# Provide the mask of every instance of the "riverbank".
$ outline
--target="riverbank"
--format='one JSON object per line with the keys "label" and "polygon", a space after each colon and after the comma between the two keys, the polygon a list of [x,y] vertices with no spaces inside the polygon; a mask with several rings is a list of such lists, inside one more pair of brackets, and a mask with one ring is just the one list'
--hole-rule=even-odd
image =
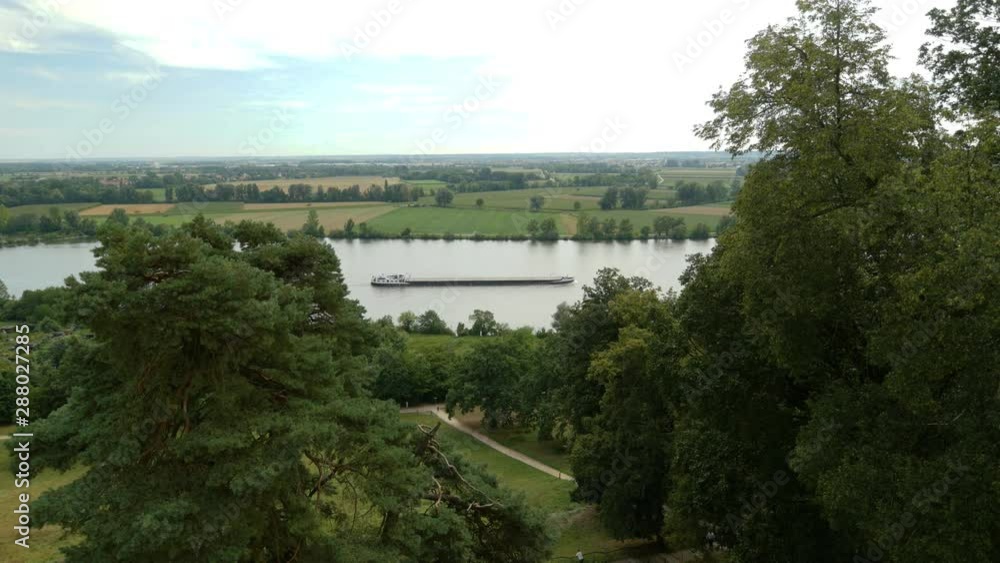
{"label": "riverbank", "polygon": [[[460,204],[445,207],[423,204],[395,204],[380,202],[304,202],[271,204],[232,202],[210,202],[113,205],[94,205],[80,211],[82,204],[53,205],[43,213],[40,206],[10,208],[11,215],[30,230],[11,234],[9,224],[6,235],[0,236],[0,244],[10,245],[81,240],[81,230],[74,228],[71,235],[64,235],[69,219],[62,220],[63,225],[43,225],[42,217],[58,216],[52,210],[65,214],[76,213],[93,228],[117,209],[122,209],[131,220],[143,220],[153,225],[180,226],[200,214],[220,224],[250,220],[271,223],[283,231],[301,230],[311,216],[327,236],[340,239],[427,240],[487,240],[510,241],[545,240],[597,240],[704,239],[717,234],[729,223],[729,203],[676,207],[653,207],[635,210],[594,208],[592,201],[579,209],[564,209],[567,200],[552,200],[551,207],[533,211],[509,207],[511,201],[494,198],[481,206]],[[595,197],[574,196],[573,204]],[[35,220],[23,217],[29,209]]]}

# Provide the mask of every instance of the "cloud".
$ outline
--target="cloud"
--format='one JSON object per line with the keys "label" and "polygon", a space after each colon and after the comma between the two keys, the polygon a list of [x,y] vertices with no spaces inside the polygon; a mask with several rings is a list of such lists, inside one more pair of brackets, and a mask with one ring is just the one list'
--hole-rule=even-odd
{"label": "cloud", "polygon": [[16,109],[29,110],[82,110],[93,109],[94,105],[74,100],[47,98],[25,98],[19,97],[4,101]]}
{"label": "cloud", "polygon": [[46,80],[55,82],[62,80],[62,77],[56,73],[42,67],[27,67],[18,69],[20,72]]}

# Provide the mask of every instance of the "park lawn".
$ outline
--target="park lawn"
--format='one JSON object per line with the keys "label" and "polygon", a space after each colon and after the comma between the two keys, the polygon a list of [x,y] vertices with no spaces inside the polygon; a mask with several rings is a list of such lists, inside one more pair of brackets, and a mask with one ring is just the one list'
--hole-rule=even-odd
{"label": "park lawn", "polygon": [[[523,493],[530,505],[540,510],[547,515],[549,525],[558,535],[553,554],[554,558],[563,558],[571,556],[579,549],[586,553],[597,552],[608,552],[626,548],[640,548],[649,545],[645,542],[620,542],[610,537],[597,520],[594,508],[570,501],[569,494],[576,487],[573,482],[557,479],[498,452],[475,439],[441,422],[438,432],[444,444],[470,461],[485,466],[489,472],[495,475],[500,483],[512,490]],[[401,414],[401,419],[406,422],[433,426],[439,422],[438,418],[429,414]],[[628,553],[622,553],[621,558],[627,557]]]}
{"label": "park lawn", "polygon": [[[548,217],[545,213],[534,213],[484,209],[425,207],[404,207],[383,215],[369,222],[369,226],[379,232],[396,235],[408,228],[415,234],[438,235],[450,234],[459,235],[472,235],[476,234],[509,236],[514,235],[528,235],[526,227],[531,219],[542,220]],[[560,232],[565,234],[564,229],[560,228]]]}
{"label": "park lawn", "polygon": [[539,440],[536,429],[528,427],[519,427],[488,430],[482,426],[482,413],[477,409],[468,413],[458,414],[454,417],[470,428],[483,433],[501,444],[535,459],[551,467],[572,475],[569,452],[559,448],[556,442]]}
{"label": "park lawn", "polygon": [[31,530],[29,542],[30,548],[25,549],[12,543],[19,535],[13,528],[15,521],[13,510],[17,505],[18,495],[27,491],[33,503],[45,491],[65,485],[79,478],[85,472],[81,466],[62,473],[52,470],[48,470],[32,475],[30,489],[15,488],[13,475],[9,472],[9,458],[10,454],[4,441],[0,447],[0,466],[4,469],[0,484],[0,555],[0,561],[24,563],[46,563],[64,560],[58,548],[70,545],[75,539],[65,537],[61,528],[57,526],[48,526],[44,528]]}
{"label": "park lawn", "polygon": [[93,203],[73,203],[51,204],[35,204],[11,207],[7,208],[10,217],[14,217],[27,214],[44,215],[48,214],[51,208],[58,208],[60,212],[71,211],[81,211],[101,205],[94,201]]}

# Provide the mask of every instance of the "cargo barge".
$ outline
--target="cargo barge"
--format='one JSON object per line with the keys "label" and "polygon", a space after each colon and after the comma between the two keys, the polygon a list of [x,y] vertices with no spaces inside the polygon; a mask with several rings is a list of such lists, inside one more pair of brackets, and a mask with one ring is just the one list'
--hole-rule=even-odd
{"label": "cargo barge", "polygon": [[524,285],[562,285],[574,283],[574,278],[570,276],[509,277],[443,277],[439,278],[421,277],[415,277],[405,274],[382,274],[371,277],[371,285],[376,286],[495,286]]}

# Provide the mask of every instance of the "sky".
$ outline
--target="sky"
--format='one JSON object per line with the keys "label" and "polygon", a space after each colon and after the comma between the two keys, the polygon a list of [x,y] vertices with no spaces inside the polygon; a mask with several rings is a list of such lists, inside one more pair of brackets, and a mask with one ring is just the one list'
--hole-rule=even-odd
{"label": "sky", "polygon": [[[693,134],[692,127],[712,116],[706,102],[714,92],[738,78],[744,66],[745,41],[767,25],[780,23],[796,12],[794,0],[702,0],[694,3],[663,0],[229,0],[0,0],[0,159],[166,158],[170,157],[569,152],[639,152],[709,150],[708,144]],[[890,68],[899,76],[920,71],[916,60],[931,7],[950,7],[955,0],[875,0],[895,58]]]}

